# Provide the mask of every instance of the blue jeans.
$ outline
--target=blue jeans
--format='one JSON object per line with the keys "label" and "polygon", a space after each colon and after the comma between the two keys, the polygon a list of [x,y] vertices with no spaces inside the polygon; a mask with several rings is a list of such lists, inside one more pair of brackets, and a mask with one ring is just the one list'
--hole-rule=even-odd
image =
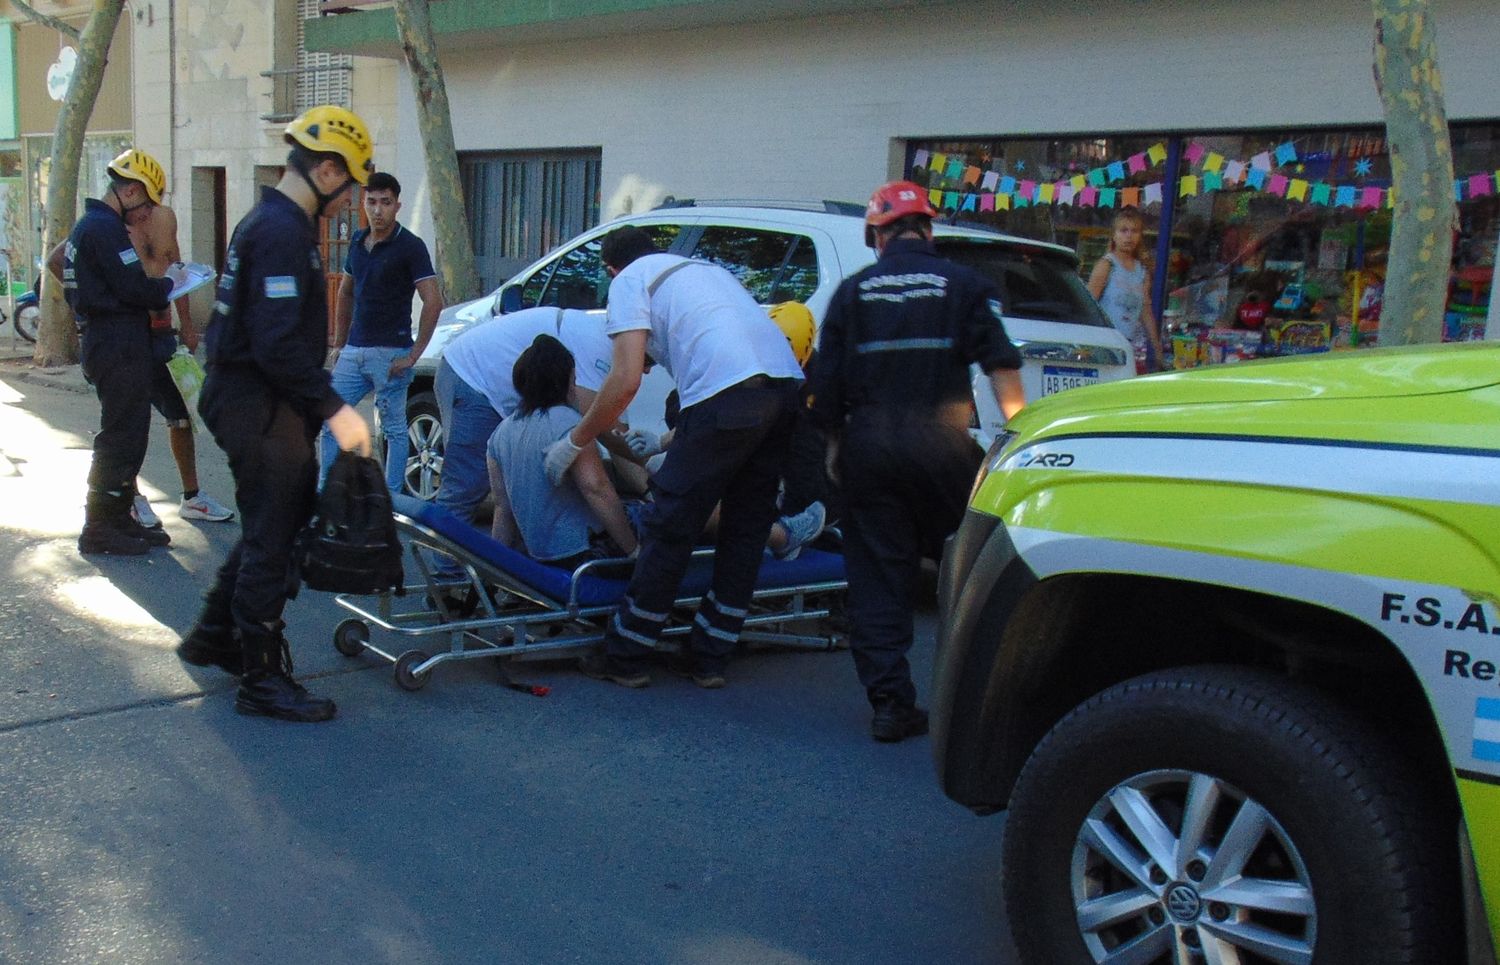
{"label": "blue jeans", "polygon": [[[410,444],[405,413],[407,390],[415,373],[409,368],[394,379],[388,376],[390,365],[396,359],[410,354],[407,348],[346,346],[341,350],[331,374],[333,388],[346,403],[356,407],[374,390],[377,413],[388,444],[385,469],[387,486],[394,494],[402,491]],[[322,488],[337,453],[337,445],[325,426],[320,435],[320,468],[318,487]]]}
{"label": "blue jeans", "polygon": [[[433,381],[443,428],[444,453],[439,488],[434,499],[437,503],[464,521],[472,523],[475,513],[489,493],[489,477],[486,462],[488,440],[502,420],[486,396],[457,375],[444,359],[440,364]],[[438,576],[445,578],[456,578],[461,572],[457,564],[448,557],[440,557],[438,564]]]}

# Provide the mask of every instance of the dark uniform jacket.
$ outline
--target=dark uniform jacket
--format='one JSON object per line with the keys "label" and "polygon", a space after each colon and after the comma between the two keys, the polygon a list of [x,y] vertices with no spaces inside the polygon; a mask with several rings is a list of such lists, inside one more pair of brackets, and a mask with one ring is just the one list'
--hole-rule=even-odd
{"label": "dark uniform jacket", "polygon": [[836,431],[850,413],[869,405],[921,415],[947,403],[971,399],[969,365],[976,362],[984,372],[1021,367],[1021,357],[1007,337],[1003,324],[1000,291],[996,284],[973,270],[940,257],[931,243],[916,239],[898,239],[890,242],[877,262],[844,281],[835,294],[820,331],[818,351],[810,380],[814,414],[819,424]]}
{"label": "dark uniform jacket", "polygon": [[218,378],[236,380],[253,378],[274,397],[282,399],[307,416],[325,420],[344,405],[323,366],[327,352],[328,312],[324,274],[312,221],[296,203],[272,187],[263,187],[260,201],[236,227],[226,258],[226,269],[219,283],[213,312],[205,337],[210,382]]}
{"label": "dark uniform jacket", "polygon": [[149,326],[148,311],[166,309],[173,284],[168,278],[148,278],[131,242],[123,218],[104,202],[90,198],[85,201],[85,212],[73,229],[64,250],[64,295],[80,326],[111,322],[139,323],[144,332]]}

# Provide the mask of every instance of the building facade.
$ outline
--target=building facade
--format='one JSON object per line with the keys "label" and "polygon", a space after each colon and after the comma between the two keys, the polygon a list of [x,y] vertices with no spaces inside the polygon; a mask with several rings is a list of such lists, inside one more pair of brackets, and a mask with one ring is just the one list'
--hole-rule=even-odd
{"label": "building facade", "polygon": [[[863,199],[874,185],[893,176],[914,177],[955,217],[1076,246],[1089,267],[1103,248],[1114,210],[1131,201],[1146,214],[1158,306],[1180,323],[1226,324],[1247,295],[1277,300],[1297,285],[1304,303],[1291,314],[1353,312],[1372,296],[1389,231],[1389,173],[1380,103],[1372,79],[1373,22],[1367,0],[1207,0],[980,0],[956,3],[838,0],[611,0],[578,14],[576,6],[448,0],[432,7],[481,271],[491,285],[594,219],[652,206],[665,197]],[[1500,146],[1500,96],[1491,65],[1500,34],[1492,0],[1434,0],[1439,51],[1460,183],[1459,269],[1493,269]],[[360,6],[309,25],[308,47],[393,60],[399,56],[392,11]],[[405,82],[396,84],[396,138],[403,144],[419,143],[414,102]],[[421,153],[403,150],[395,160],[402,181],[422,182]]]}

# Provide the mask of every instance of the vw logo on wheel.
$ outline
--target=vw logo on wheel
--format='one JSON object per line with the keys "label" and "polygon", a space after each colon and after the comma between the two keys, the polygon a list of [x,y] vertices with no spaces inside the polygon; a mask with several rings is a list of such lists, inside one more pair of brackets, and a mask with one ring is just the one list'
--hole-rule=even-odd
{"label": "vw logo on wheel", "polygon": [[1201,913],[1201,901],[1196,891],[1188,885],[1180,884],[1173,887],[1166,893],[1165,900],[1168,911],[1175,920],[1182,922],[1189,922],[1196,921]]}

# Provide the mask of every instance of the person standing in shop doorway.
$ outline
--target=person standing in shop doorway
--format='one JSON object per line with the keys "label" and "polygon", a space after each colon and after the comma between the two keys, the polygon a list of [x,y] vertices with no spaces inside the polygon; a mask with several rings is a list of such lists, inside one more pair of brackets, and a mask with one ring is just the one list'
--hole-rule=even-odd
{"label": "person standing in shop doorway", "polygon": [[1115,215],[1108,251],[1095,265],[1088,280],[1088,288],[1119,332],[1131,342],[1137,359],[1145,359],[1146,369],[1159,364],[1163,358],[1159,326],[1151,311],[1150,277],[1144,257],[1144,218],[1136,208],[1124,208]]}
{"label": "person standing in shop doorway", "polygon": [[922,557],[938,558],[944,539],[958,528],[983,453],[967,430],[973,403],[969,377],[971,363],[986,371],[999,408],[1009,420],[1024,406],[1019,354],[1005,333],[999,290],[991,279],[940,257],[932,243],[934,211],[924,188],[899,180],[879,187],[871,198],[866,215],[866,242],[877,251],[878,261],[842,282],[828,307],[809,384],[813,417],[829,436],[828,470],[845,494],[844,551],[849,586],[847,612],[851,627],[850,646],[858,676],[873,708],[871,734],[877,741],[892,742],[927,733],[927,712],[918,707],[906,655],[914,640],[914,596]]}
{"label": "person standing in shop doorway", "polygon": [[[233,519],[234,513],[200,488],[197,472],[195,434],[187,407],[166,363],[172,357],[180,341],[189,351],[196,351],[199,339],[192,317],[188,297],[182,296],[174,301],[179,327],[174,333],[171,324],[171,309],[151,313],[151,350],[152,354],[151,403],[167,422],[169,444],[179,475],[183,492],[178,516],[185,520],[222,522]],[[172,209],[164,204],[153,206],[140,222],[129,227],[130,239],[148,277],[165,277],[169,266],[182,261],[177,236],[177,219]],[[162,530],[161,521],[136,484],[131,514],[139,524],[154,530]]]}
{"label": "person standing in shop doorway", "polygon": [[131,241],[128,228],[144,221],[162,198],[167,178],[158,161],[144,152],[130,148],[108,163],[109,187],[104,199],[86,199],[84,212],[60,250],[53,253],[54,273],[60,273],[66,300],[81,331],[82,372],[95,389],[101,408],[100,430],[94,441],[83,529],[77,544],[81,554],[143,555],[151,545],[165,546],[171,542],[164,530],[148,530],[130,517],[136,480],[145,456],[149,432],[152,373],[150,312],[166,310],[173,283],[170,279],[149,277]]}
{"label": "person standing in shop doorway", "polygon": [[[386,483],[393,494],[402,492],[410,446],[405,409],[413,366],[427,347],[444,302],[426,244],[395,220],[401,208],[399,181],[387,172],[375,172],[364,189],[363,208],[370,227],[355,232],[349,246],[335,306],[332,386],[347,404],[358,406],[372,391],[386,441]],[[320,489],[336,455],[335,443],[326,429],[321,436]],[[413,293],[421,296],[422,306],[416,339],[412,338],[410,316]]]}
{"label": "person standing in shop doorway", "polygon": [[310,109],[286,125],[284,137],[291,146],[284,175],[274,187],[263,187],[259,201],[234,230],[205,339],[208,368],[198,410],[230,462],[243,531],[219,572],[196,625],[182,640],[177,651],[182,660],[199,666],[216,665],[241,676],[235,704],[239,712],[295,721],[324,721],[336,715],[334,701],[309,694],[295,679],[283,619],[284,607],[298,585],[292,556],[295,537],[309,521],[315,509],[317,466],[314,444],[321,424],[326,424],[341,449],[369,457],[372,443],[366,421],[334,391],[325,367],[328,313],[323,265],[318,251],[317,218],[336,216],[348,206],[351,186],[365,183],[373,170],[371,141],[365,122],[346,108],[325,105]]}

